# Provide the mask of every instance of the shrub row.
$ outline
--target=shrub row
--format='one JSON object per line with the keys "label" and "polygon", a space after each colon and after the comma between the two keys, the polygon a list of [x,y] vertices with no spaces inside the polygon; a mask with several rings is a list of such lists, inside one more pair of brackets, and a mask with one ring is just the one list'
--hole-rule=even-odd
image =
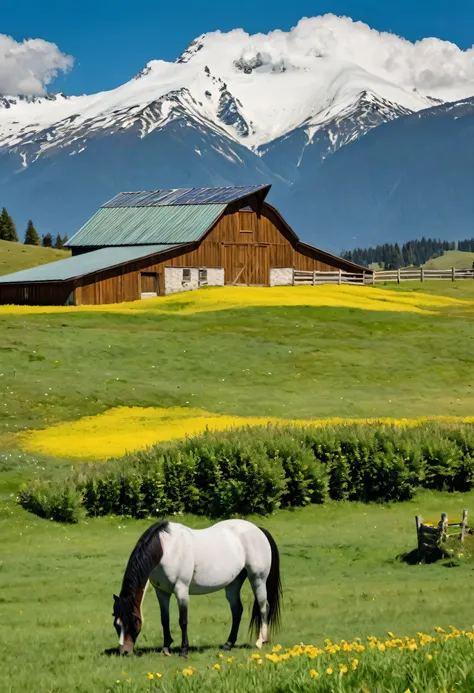
{"label": "shrub row", "polygon": [[187,512],[214,518],[236,515],[269,514],[280,508],[303,506],[312,503],[322,503],[330,499],[370,502],[402,501],[412,498],[418,487],[465,492],[474,486],[474,428],[468,425],[455,428],[444,426],[428,425],[411,429],[379,426],[318,428],[267,427],[207,434],[174,444],[160,445],[93,467],[84,468],[58,484],[37,480],[20,489],[20,503],[33,513],[60,521],[76,522],[84,510],[91,516],[115,514],[139,518]]}

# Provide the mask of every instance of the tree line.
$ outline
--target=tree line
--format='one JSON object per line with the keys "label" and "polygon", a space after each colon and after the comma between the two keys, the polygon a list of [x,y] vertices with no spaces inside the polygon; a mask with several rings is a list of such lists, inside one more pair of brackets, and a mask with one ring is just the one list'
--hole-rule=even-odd
{"label": "tree line", "polygon": [[[51,233],[42,234],[41,240],[31,220],[27,224],[24,243],[26,245],[30,245],[47,247],[59,249],[63,249],[68,239],[67,234],[62,236],[58,233],[54,242]],[[15,242],[19,242],[16,225],[4,206],[0,215],[0,240]]]}
{"label": "tree line", "polygon": [[456,249],[466,252],[474,252],[474,238],[456,242],[446,241],[424,237],[420,240],[412,240],[400,246],[399,243],[378,245],[374,247],[362,248],[357,248],[351,251],[344,251],[340,254],[343,258],[364,266],[368,266],[373,263],[378,263],[386,269],[398,269],[402,267],[421,266],[432,258],[441,256],[447,251]]}

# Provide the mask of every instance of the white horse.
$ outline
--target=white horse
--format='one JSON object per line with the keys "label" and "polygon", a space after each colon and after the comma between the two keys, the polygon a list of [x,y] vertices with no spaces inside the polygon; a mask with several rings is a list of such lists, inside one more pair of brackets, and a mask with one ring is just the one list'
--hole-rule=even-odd
{"label": "white horse", "polygon": [[251,630],[258,632],[257,647],[261,648],[268,638],[268,626],[278,626],[282,593],[281,585],[278,547],[268,531],[244,520],[226,520],[203,530],[193,530],[181,524],[165,521],[156,523],[146,530],[137,543],[130,557],[124,576],[120,597],[114,596],[114,624],[119,640],[119,654],[131,654],[143,623],[142,602],[149,583],[154,586],[160,607],[164,639],[163,653],[169,656],[172,640],[169,624],[169,610],[171,593],[176,595],[179,609],[179,623],[182,634],[180,656],[187,657],[189,647],[187,631],[189,594],[199,595],[225,589],[232,615],[232,627],[224,649],[229,650],[235,644],[243,610],[240,593],[244,580],[248,577],[255,597],[250,626]]}

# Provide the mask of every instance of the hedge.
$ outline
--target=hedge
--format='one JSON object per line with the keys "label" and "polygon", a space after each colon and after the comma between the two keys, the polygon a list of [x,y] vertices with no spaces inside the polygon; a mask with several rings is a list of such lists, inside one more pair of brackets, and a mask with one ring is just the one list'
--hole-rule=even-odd
{"label": "hedge", "polygon": [[138,518],[169,515],[184,512],[216,518],[238,515],[269,514],[280,508],[298,507],[335,500],[374,502],[404,501],[412,498],[419,487],[452,491],[466,491],[474,487],[474,428],[468,425],[453,427],[432,424],[413,428],[398,428],[387,426],[357,426],[318,428],[265,427],[206,434],[173,444],[160,445],[99,465],[84,467],[65,480],[57,483],[36,479],[20,489],[19,501],[23,507],[41,516],[64,522],[77,522],[83,514],[94,516],[113,514]]}

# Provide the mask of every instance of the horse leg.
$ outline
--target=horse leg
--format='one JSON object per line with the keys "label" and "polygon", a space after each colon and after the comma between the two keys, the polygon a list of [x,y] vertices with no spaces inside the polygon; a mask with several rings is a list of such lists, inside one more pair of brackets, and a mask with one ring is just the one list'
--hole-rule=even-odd
{"label": "horse leg", "polygon": [[243,583],[247,577],[247,573],[244,569],[241,574],[231,583],[226,588],[226,597],[230,605],[232,616],[232,624],[230,634],[227,641],[222,649],[229,651],[235,644],[237,638],[243,610],[240,594]]}
{"label": "horse leg", "polygon": [[263,643],[267,642],[268,634],[268,617],[269,607],[267,597],[266,579],[262,577],[250,577],[251,586],[260,612],[261,622],[260,630],[256,644],[257,649],[261,649]]}
{"label": "horse leg", "polygon": [[188,613],[189,591],[188,585],[178,582],[175,586],[175,594],[178,602],[179,618],[179,623],[182,634],[182,639],[180,652],[180,656],[187,659],[189,646],[187,629],[188,625]]}
{"label": "horse leg", "polygon": [[170,599],[171,595],[164,592],[157,588],[155,590],[160,608],[162,629],[163,627],[164,644],[162,652],[165,655],[170,656],[170,647],[173,641],[170,632]]}

